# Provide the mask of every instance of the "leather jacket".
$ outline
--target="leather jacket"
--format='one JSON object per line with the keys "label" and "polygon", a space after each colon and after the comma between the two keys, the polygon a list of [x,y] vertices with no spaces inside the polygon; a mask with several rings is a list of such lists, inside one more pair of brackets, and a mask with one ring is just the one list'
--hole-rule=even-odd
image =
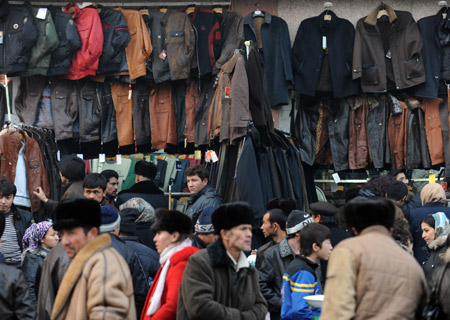
{"label": "leather jacket", "polygon": [[390,148],[391,158],[392,164],[392,168],[403,169],[405,165],[406,159],[406,136],[405,138],[406,130],[406,126],[408,110],[406,103],[400,101],[400,105],[402,109],[402,113],[394,115],[392,112],[389,118],[388,127],[389,142]]}
{"label": "leather jacket", "polygon": [[14,101],[17,115],[22,122],[27,124],[34,125],[36,120],[38,111],[38,107],[46,81],[45,77],[41,75],[34,75],[36,76],[25,77],[21,79],[18,91]]}
{"label": "leather jacket", "polygon": [[369,145],[370,158],[375,168],[380,169],[384,168],[386,164],[391,163],[390,156],[388,130],[387,124],[390,108],[390,104],[385,95],[383,96],[372,95],[367,97],[368,105],[369,108],[367,118],[367,133]]}
{"label": "leather jacket", "polygon": [[367,133],[367,126],[368,104],[367,99],[360,97],[353,98],[349,98],[350,105],[351,111],[350,109],[349,132],[349,166],[351,170],[366,168],[369,160],[369,145]]}
{"label": "leather jacket", "polygon": [[421,107],[424,112],[426,136],[431,159],[431,165],[435,165],[440,164],[445,162],[444,153],[444,149],[443,134],[439,109],[441,103],[448,104],[440,98],[432,99],[427,98],[422,101]]}
{"label": "leather jacket", "polygon": [[341,100],[333,101],[330,106],[328,122],[328,132],[330,143],[330,147],[332,155],[334,167],[336,171],[347,170],[349,169],[348,153],[349,133],[349,121],[350,107],[347,101],[343,99]]}
{"label": "leather jacket", "polygon": [[201,190],[195,194],[191,195],[188,200],[188,206],[186,212],[187,215],[192,218],[195,214],[200,212],[203,208],[207,206],[211,206],[215,208],[222,204],[222,200],[216,190],[211,186],[207,185]]}
{"label": "leather jacket", "polygon": [[74,124],[78,117],[78,108],[76,84],[75,81],[53,78],[51,81],[51,101],[52,113],[54,121],[55,135],[56,140],[62,140],[74,137]]}
{"label": "leather jacket", "polygon": [[408,112],[406,126],[406,169],[411,170],[417,168],[430,168],[431,164],[430,156],[428,148],[425,127],[424,113],[420,106],[420,102],[415,99],[407,99],[406,103],[408,107]]}

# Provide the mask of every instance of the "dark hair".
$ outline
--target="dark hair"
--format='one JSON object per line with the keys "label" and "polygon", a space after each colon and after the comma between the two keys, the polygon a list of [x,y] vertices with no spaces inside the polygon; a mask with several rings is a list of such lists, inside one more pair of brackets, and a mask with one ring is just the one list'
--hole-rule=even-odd
{"label": "dark hair", "polygon": [[0,240],[2,236],[5,228],[5,216],[2,214],[0,214]]}
{"label": "dark hair", "polygon": [[395,178],[387,174],[385,174],[378,177],[375,177],[365,184],[364,188],[369,190],[378,197],[385,197],[388,187],[394,180],[395,182]]}
{"label": "dark hair", "polygon": [[280,226],[281,230],[284,231],[286,230],[286,226],[287,216],[281,209],[274,208],[276,209],[272,209],[268,210],[269,216],[269,220],[271,224],[276,223]]}
{"label": "dark hair", "polygon": [[63,156],[58,164],[58,167],[62,175],[70,181],[78,181],[82,180],[85,176],[85,164],[83,160],[79,158],[75,155],[67,155]]}
{"label": "dark hair", "polygon": [[346,203],[353,199],[359,195],[360,187],[354,187],[347,189],[345,193],[345,203]]}
{"label": "dark hair", "polygon": [[408,241],[412,243],[413,241],[412,236],[410,230],[410,226],[408,222],[405,218],[399,218],[394,220],[392,236],[394,239],[398,241],[405,246],[409,245]]}
{"label": "dark hair", "polygon": [[275,198],[270,200],[269,200],[266,205],[266,210],[268,211],[272,209],[281,209],[286,215],[286,216],[290,214],[293,210],[297,209],[296,203],[294,199],[288,198]]}
{"label": "dark hair", "polygon": [[209,173],[207,169],[204,166],[200,165],[194,165],[196,166],[188,167],[185,171],[185,175],[188,177],[198,175],[202,181],[205,179],[209,179]]}
{"label": "dark hair", "polygon": [[1,179],[0,182],[0,196],[7,196],[11,195],[15,196],[17,191],[17,189],[15,185],[10,181],[6,179]]}
{"label": "dark hair", "polygon": [[408,195],[408,188],[405,183],[396,180],[391,183],[388,187],[387,192],[387,198],[392,199],[398,201],[402,199],[406,196]]}
{"label": "dark hair", "polygon": [[427,216],[421,221],[421,223],[425,223],[427,224],[434,229],[435,229],[435,225],[436,223],[434,218],[431,214]]}
{"label": "dark hair", "polygon": [[114,178],[119,179],[119,177],[118,173],[114,170],[109,169],[101,172],[101,175],[107,180],[107,184],[111,178]]}
{"label": "dark hair", "polygon": [[404,169],[392,169],[392,170],[388,172],[388,176],[389,175],[395,178],[396,178],[398,174],[403,173],[404,173],[406,177],[406,170]]}
{"label": "dark hair", "polygon": [[157,174],[157,166],[151,162],[148,162],[144,160],[140,160],[142,161],[138,161],[135,165],[135,171],[134,171],[136,175],[139,175],[149,179],[153,181]]}
{"label": "dark hair", "polygon": [[104,191],[105,190],[107,185],[107,181],[105,177],[98,173],[91,173],[86,176],[83,181],[83,188],[94,189],[99,187],[100,188]]}
{"label": "dark hair", "polygon": [[313,253],[312,247],[315,242],[320,248],[324,241],[331,238],[331,233],[329,228],[321,224],[315,223],[310,223],[300,230],[300,253],[306,257]]}
{"label": "dark hair", "polygon": [[394,203],[390,200],[383,198],[373,198],[369,199],[353,200],[344,206],[344,215],[349,229],[354,228],[359,233],[365,228],[376,225],[381,225],[385,227],[389,230],[393,226],[395,215],[395,210]]}

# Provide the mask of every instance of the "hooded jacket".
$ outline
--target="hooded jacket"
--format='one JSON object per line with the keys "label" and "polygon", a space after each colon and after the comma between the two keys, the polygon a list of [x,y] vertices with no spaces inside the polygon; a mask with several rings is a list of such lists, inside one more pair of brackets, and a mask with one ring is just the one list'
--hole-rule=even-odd
{"label": "hooded jacket", "polygon": [[3,0],[0,9],[0,30],[2,34],[0,46],[0,74],[17,75],[25,70],[30,58],[32,49],[36,43],[38,36],[38,32],[35,26],[29,10],[23,6],[10,6],[7,0]]}
{"label": "hooded jacket", "polygon": [[443,235],[432,241],[423,248],[427,255],[425,259],[422,264],[423,269],[426,277],[429,283],[432,276],[435,271],[439,266],[443,265],[444,259],[444,255],[447,248],[446,243],[448,235]]}
{"label": "hooded jacket", "polygon": [[[411,14],[411,13],[403,11],[395,11],[384,3],[388,15],[389,23],[389,29],[388,34],[382,34],[380,30],[380,24],[377,20],[377,14],[381,9],[381,5],[376,8],[366,17],[362,18],[357,22],[354,45],[353,56],[353,79],[357,79],[361,78],[361,87],[363,92],[370,92],[374,93],[385,92],[388,90],[387,75],[390,74],[389,63],[387,67],[387,60],[392,61],[394,89],[401,90],[425,82],[425,71],[422,58],[422,39],[418,27]],[[389,44],[388,52],[383,46],[383,37],[390,37],[386,40]]]}

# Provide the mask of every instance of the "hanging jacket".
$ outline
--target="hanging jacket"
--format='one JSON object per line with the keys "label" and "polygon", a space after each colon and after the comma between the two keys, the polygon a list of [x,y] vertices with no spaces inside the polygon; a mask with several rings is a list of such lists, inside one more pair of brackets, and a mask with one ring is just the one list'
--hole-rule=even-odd
{"label": "hanging jacket", "polygon": [[440,97],[436,99],[424,99],[422,102],[421,107],[424,112],[426,136],[428,148],[430,153],[431,161],[431,165],[435,165],[440,164],[445,162],[444,154],[443,135],[439,107],[443,101]]}
{"label": "hanging jacket", "polygon": [[97,87],[98,83],[92,80],[87,79],[77,82],[78,102],[79,125],[80,139],[81,142],[87,142],[101,139],[100,138],[100,129],[102,110],[98,94]]}
{"label": "hanging jacket", "polygon": [[99,102],[101,106],[101,142],[106,143],[117,140],[117,129],[116,116],[112,94],[110,85],[108,81],[101,83],[97,83],[97,92],[96,92]]}
{"label": "hanging jacket", "polygon": [[406,126],[408,110],[407,106],[404,102],[400,101],[400,105],[402,109],[402,113],[396,114],[391,113],[388,124],[388,132],[390,149],[392,165],[392,168],[403,169],[405,165],[406,159]]}
{"label": "hanging jacket", "polygon": [[74,81],[53,78],[51,81],[51,92],[50,94],[51,98],[52,114],[55,125],[55,136],[56,140],[62,140],[71,138],[75,136],[74,131],[74,124],[78,117],[77,87]]}
{"label": "hanging jacket", "polygon": [[36,44],[38,36],[38,32],[34,24],[33,19],[28,9],[22,6],[10,6],[7,0],[4,0],[0,6],[0,31],[2,34],[2,40],[0,44],[0,74],[16,75],[26,70],[26,67],[30,59],[32,47]]}
{"label": "hanging jacket", "polygon": [[173,91],[170,81],[157,85],[152,89],[150,97],[150,123],[151,129],[152,149],[165,149],[170,144],[177,145],[177,134],[173,95]]}
{"label": "hanging jacket", "polygon": [[[264,12],[264,21],[260,27],[260,29],[255,26],[255,22],[252,18],[252,13],[244,17],[244,37],[246,41],[249,40],[253,41],[258,47],[264,63],[264,86],[269,97],[271,106],[283,105],[289,103],[289,99],[288,86],[293,83],[291,48],[288,26],[286,22],[280,17],[270,15],[268,12]],[[261,34],[262,43],[258,43],[258,34]]]}
{"label": "hanging jacket", "polygon": [[50,11],[46,9],[44,18],[37,18],[38,11],[43,9],[42,8],[32,7],[30,3],[28,1],[24,4],[32,16],[36,27],[38,31],[38,36],[36,44],[32,47],[31,54],[26,70],[21,74],[22,76],[41,75],[46,76],[50,65],[51,53],[57,49],[59,45],[59,39]]}
{"label": "hanging jacket", "polygon": [[101,21],[97,10],[93,8],[87,8],[81,9],[74,3],[70,3],[65,6],[65,12],[68,13],[73,9],[73,17],[81,40],[82,46],[72,57],[72,63],[68,74],[64,77],[71,80],[78,80],[90,75],[95,75],[98,68],[99,59],[102,53],[103,39],[104,41]]}
{"label": "hanging jacket", "polygon": [[407,99],[406,103],[408,107],[408,112],[406,122],[406,130],[405,134],[406,138],[406,166],[407,170],[419,168],[423,169],[430,168],[431,164],[430,156],[427,143],[425,125],[424,113],[420,106],[420,102],[415,99]]}
{"label": "hanging jacket", "polygon": [[111,92],[113,100],[116,116],[117,135],[119,146],[121,146],[133,144],[134,140],[133,121],[133,115],[132,100],[128,98],[129,96],[129,87],[126,83],[115,80],[110,81]]}
{"label": "hanging jacket", "polygon": [[69,14],[60,11],[51,5],[48,9],[51,14],[59,40],[59,46],[52,52],[51,56],[50,65],[48,71],[48,76],[64,75],[68,73],[72,61],[72,57],[81,47],[81,40],[74,22],[73,17]]}
{"label": "hanging jacket", "polygon": [[[292,51],[293,62],[295,81],[295,89],[302,94],[315,96],[320,75],[323,71],[325,55],[328,55],[333,93],[334,98],[340,98],[358,94],[358,83],[352,80],[352,71],[351,73],[354,35],[354,27],[348,20],[337,17],[332,11],[327,10],[318,16],[307,19],[302,21],[297,32]],[[331,16],[331,21],[324,20],[325,13]],[[325,40],[325,50],[323,37]]]}
{"label": "hanging jacket", "polygon": [[19,118],[21,122],[31,125],[34,125],[37,117],[39,101],[40,101],[42,94],[44,88],[46,83],[45,77],[41,75],[37,75],[33,76],[27,77],[21,79],[18,91],[14,101],[16,113]]}
{"label": "hanging jacket", "polygon": [[367,125],[367,132],[369,147],[369,157],[375,168],[380,169],[384,168],[386,164],[391,163],[390,156],[388,128],[388,121],[390,110],[390,105],[385,95],[381,96],[372,95],[367,97],[368,106]]}
{"label": "hanging jacket", "polygon": [[333,100],[330,106],[328,122],[328,132],[330,143],[330,147],[332,155],[334,168],[336,171],[347,170],[349,169],[349,156],[348,152],[349,140],[349,125],[350,107],[348,103],[345,99],[340,100]]}
{"label": "hanging jacket", "polygon": [[349,132],[349,167],[351,170],[367,168],[369,159],[369,149],[367,133],[367,122],[368,106],[367,99],[360,97],[356,97],[354,98],[348,98],[351,110],[350,109]]}
{"label": "hanging jacket", "polygon": [[133,116],[134,132],[136,139],[136,144],[139,145],[147,144],[151,142],[150,114],[150,109],[149,104],[150,98],[151,86],[149,82],[144,80],[137,80],[137,81],[133,89]]}
{"label": "hanging jacket", "polygon": [[353,55],[353,79],[361,79],[362,92],[386,92],[388,89],[387,76],[390,72],[388,68],[386,60],[392,61],[394,89],[401,90],[425,82],[425,72],[421,53],[422,47],[422,39],[418,27],[411,14],[411,13],[403,11],[395,11],[390,7],[384,4],[388,14],[389,24],[390,28],[388,33],[385,37],[389,36],[389,52],[383,46],[383,39],[380,30],[380,22],[377,22],[377,15],[381,7],[379,6],[366,17],[362,18],[357,22]]}

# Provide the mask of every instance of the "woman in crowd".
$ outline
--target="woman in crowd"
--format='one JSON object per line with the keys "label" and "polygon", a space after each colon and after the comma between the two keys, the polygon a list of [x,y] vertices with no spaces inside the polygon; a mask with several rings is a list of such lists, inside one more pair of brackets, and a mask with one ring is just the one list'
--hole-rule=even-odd
{"label": "woman in crowd", "polygon": [[422,236],[426,243],[425,250],[427,255],[423,263],[423,268],[428,281],[429,280],[436,267],[442,264],[443,260],[443,256],[446,248],[446,243],[450,226],[450,222],[443,212],[439,212],[428,216],[421,222]]}
{"label": "woman in crowd", "polygon": [[156,233],[154,240],[156,248],[160,256],[160,261],[161,267],[156,275],[147,297],[141,316],[141,320],[175,320],[176,316],[179,287],[181,283],[184,270],[191,255],[200,249],[192,247],[192,237],[191,239],[192,226],[191,219],[186,215],[176,210],[158,209],[155,213],[156,219],[150,230]]}
{"label": "woman in crowd", "polygon": [[41,276],[41,272],[43,261],[52,248],[58,244],[59,240],[58,233],[52,228],[52,223],[45,221],[39,223],[35,223],[26,229],[22,242],[24,251],[22,255],[22,270],[29,287],[31,296],[36,306],[37,306],[37,298]]}

